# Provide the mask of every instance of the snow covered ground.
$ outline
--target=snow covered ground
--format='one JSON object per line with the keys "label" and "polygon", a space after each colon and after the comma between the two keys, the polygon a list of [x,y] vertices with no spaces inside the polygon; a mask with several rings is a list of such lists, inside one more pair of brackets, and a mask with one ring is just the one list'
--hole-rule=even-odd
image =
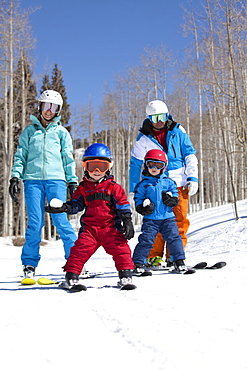
{"label": "snow covered ground", "polygon": [[[111,370],[141,369],[146,370],[206,370],[210,369],[239,370],[247,369],[246,343],[247,335],[247,200],[238,203],[240,219],[235,222],[232,206],[228,205],[201,211],[190,216],[191,222],[187,252],[187,264],[190,265],[205,260],[209,265],[219,261],[227,261],[227,266],[220,270],[197,271],[194,275],[173,275],[164,273],[155,273],[152,277],[132,278],[138,287],[135,291],[122,291],[104,286],[115,286],[118,279],[111,257],[106,254],[102,248],[93,256],[86,266],[89,271],[106,271],[104,276],[84,281],[88,288],[87,292],[70,294],[54,286],[40,286],[24,287],[19,285],[22,269],[20,261],[21,248],[13,246],[10,238],[0,238],[0,292],[1,296],[0,321],[0,367],[5,370],[23,370],[29,368],[37,370],[66,370],[70,369]],[[62,243],[58,240],[40,248],[42,257],[37,272],[38,277],[50,277],[58,279],[64,276],[61,267],[64,263]],[[132,250],[137,243],[138,229],[134,238],[130,243]]]}

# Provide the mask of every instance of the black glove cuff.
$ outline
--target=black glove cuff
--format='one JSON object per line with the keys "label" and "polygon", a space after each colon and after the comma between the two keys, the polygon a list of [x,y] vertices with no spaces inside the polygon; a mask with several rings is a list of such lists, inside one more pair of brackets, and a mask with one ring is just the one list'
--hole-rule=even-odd
{"label": "black glove cuff", "polygon": [[125,220],[132,220],[131,214],[130,213],[126,213],[121,215],[121,219],[124,221]]}
{"label": "black glove cuff", "polygon": [[150,204],[144,207],[143,206],[142,204],[141,204],[136,207],[136,211],[140,214],[144,216],[153,213],[154,209],[154,205],[155,204],[151,203]]}
{"label": "black glove cuff", "polygon": [[66,203],[65,202],[64,207],[66,213],[70,213],[72,209],[72,206],[69,204]]}
{"label": "black glove cuff", "polygon": [[10,179],[10,184],[15,183],[19,184],[18,183],[18,181],[19,181],[17,177],[14,177]]}
{"label": "black glove cuff", "polygon": [[164,192],[162,194],[162,200],[165,205],[173,208],[174,207],[178,205],[179,203],[179,199],[176,197],[170,195]]}

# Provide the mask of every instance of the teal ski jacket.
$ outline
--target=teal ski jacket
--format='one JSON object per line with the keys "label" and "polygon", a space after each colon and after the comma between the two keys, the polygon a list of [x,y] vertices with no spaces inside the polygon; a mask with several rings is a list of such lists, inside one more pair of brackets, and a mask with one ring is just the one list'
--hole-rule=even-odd
{"label": "teal ski jacket", "polygon": [[73,154],[72,140],[70,135],[66,128],[63,127],[60,121],[60,116],[54,118],[45,129],[38,118],[32,115],[30,117],[32,123],[26,127],[20,135],[16,153],[14,157],[14,163],[12,169],[12,177],[16,177],[23,180],[63,180],[69,183],[78,183],[78,179],[75,173],[75,164]]}

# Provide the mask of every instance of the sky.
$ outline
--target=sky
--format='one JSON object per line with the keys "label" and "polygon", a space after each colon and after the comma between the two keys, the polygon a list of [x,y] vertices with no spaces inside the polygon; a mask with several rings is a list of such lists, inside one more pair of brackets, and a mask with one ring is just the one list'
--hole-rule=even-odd
{"label": "sky", "polygon": [[[105,83],[111,86],[116,75],[123,75],[128,67],[134,67],[139,64],[140,57],[147,45],[155,49],[162,44],[176,54],[181,53],[188,43],[188,39],[183,36],[181,30],[184,12],[181,7],[181,3],[188,8],[188,0],[62,0],[21,0],[21,8],[38,8],[30,17],[33,35],[37,40],[36,47],[34,51],[35,63],[34,75],[40,88],[42,78],[47,71],[51,71],[55,63],[62,71],[69,104],[74,105],[86,105],[92,100],[92,104],[98,106],[102,100]],[[190,0],[191,4],[198,5],[198,0]]]}
{"label": "sky", "polygon": [[[20,259],[21,247],[14,247],[11,238],[0,238],[0,292],[1,296],[0,317],[0,346],[1,350],[0,363],[1,369],[10,370],[14,369],[25,370],[30,367],[36,370],[66,370],[70,369],[111,370],[141,369],[146,370],[222,370],[247,370],[246,348],[247,326],[246,314],[247,310],[247,219],[246,214],[247,200],[238,202],[239,221],[235,221],[232,204],[200,211],[189,216],[191,223],[188,234],[188,244],[186,250],[186,261],[189,266],[204,261],[210,265],[224,260],[228,265],[219,270],[203,270],[191,275],[170,274],[165,271],[155,271],[151,277],[132,277],[137,289],[130,291],[120,291],[116,288],[118,277],[111,257],[101,247],[86,264],[87,269],[92,272],[102,271],[106,274],[92,279],[81,280],[87,287],[87,291],[71,294],[54,285],[42,286],[37,284],[32,286],[21,286],[22,268]],[[41,260],[36,271],[36,278],[45,277],[60,281],[65,278],[61,267],[64,265],[62,241],[57,239],[41,247]],[[133,251],[141,228],[136,226],[135,237],[128,242]]]}

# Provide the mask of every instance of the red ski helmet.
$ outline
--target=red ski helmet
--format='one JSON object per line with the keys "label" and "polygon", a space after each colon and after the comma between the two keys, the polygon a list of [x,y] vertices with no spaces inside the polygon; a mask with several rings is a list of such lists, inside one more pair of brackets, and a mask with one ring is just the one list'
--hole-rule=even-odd
{"label": "red ski helmet", "polygon": [[147,152],[144,158],[145,162],[148,159],[159,161],[161,161],[167,164],[168,163],[168,159],[166,153],[161,150],[157,149],[152,149]]}
{"label": "red ski helmet", "polygon": [[151,161],[156,162],[160,162],[164,163],[164,167],[160,169],[162,174],[165,171],[168,164],[168,159],[166,153],[165,153],[161,150],[156,149],[152,149],[147,152],[144,158],[144,159],[145,168],[147,169],[147,162]]}

